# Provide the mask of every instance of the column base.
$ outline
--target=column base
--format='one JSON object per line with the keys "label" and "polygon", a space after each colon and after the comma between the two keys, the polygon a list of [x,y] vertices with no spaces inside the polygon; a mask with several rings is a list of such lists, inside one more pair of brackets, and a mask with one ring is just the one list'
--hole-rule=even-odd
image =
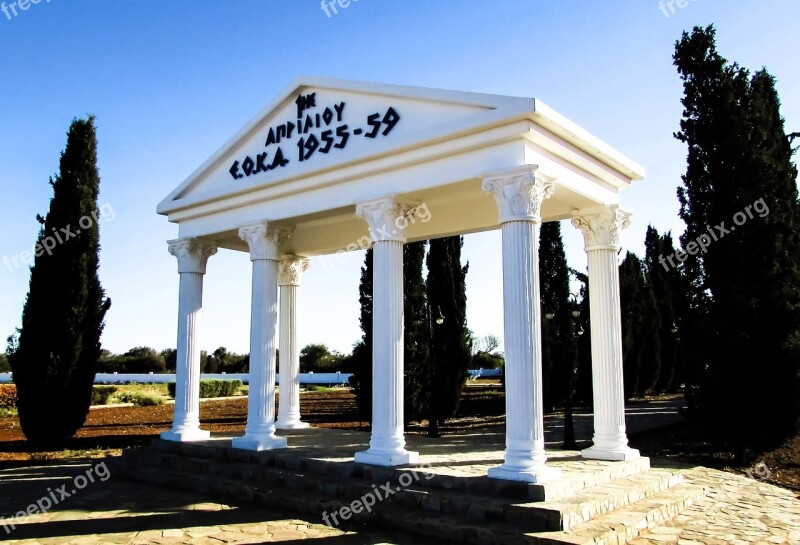
{"label": "column base", "polygon": [[593,447],[581,451],[582,458],[595,460],[610,461],[629,461],[641,458],[640,452],[638,450],[627,447],[610,450]]}
{"label": "column base", "polygon": [[276,422],[275,427],[282,430],[289,430],[306,429],[312,426],[309,423],[298,420],[294,420],[285,422],[281,422],[280,420]]}
{"label": "column base", "polygon": [[187,442],[204,441],[210,439],[210,432],[206,430],[195,428],[196,429],[191,429],[179,431],[170,430],[160,434],[160,438],[163,440],[177,442]]}
{"label": "column base", "polygon": [[419,463],[419,452],[402,450],[398,452],[377,452],[370,450],[355,453],[355,462],[370,465],[388,467],[392,467]]}
{"label": "column base", "polygon": [[288,448],[288,439],[271,435],[257,436],[253,435],[245,436],[232,439],[232,448],[251,451],[261,451]]}
{"label": "column base", "polygon": [[543,466],[521,470],[521,469],[508,468],[504,465],[491,468],[488,471],[488,477],[494,479],[524,482],[534,484],[560,479],[562,473],[560,469],[555,468],[548,466]]}

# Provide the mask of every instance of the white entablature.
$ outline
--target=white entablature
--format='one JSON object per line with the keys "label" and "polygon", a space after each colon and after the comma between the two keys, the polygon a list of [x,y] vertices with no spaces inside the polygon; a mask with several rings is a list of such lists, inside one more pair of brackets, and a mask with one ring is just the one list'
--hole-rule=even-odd
{"label": "white entablature", "polygon": [[180,237],[212,238],[220,247],[247,251],[237,232],[240,226],[266,219],[295,226],[294,234],[284,247],[285,253],[310,256],[336,252],[368,234],[365,224],[353,213],[358,203],[392,195],[427,204],[431,221],[411,223],[406,233],[410,241],[498,228],[495,201],[481,189],[483,174],[526,165],[538,165],[541,171],[556,180],[556,192],[543,206],[542,221],[569,218],[574,211],[618,203],[618,192],[645,175],[641,167],[536,99],[316,78],[301,78],[290,86],[164,200],[157,211],[180,225]]}

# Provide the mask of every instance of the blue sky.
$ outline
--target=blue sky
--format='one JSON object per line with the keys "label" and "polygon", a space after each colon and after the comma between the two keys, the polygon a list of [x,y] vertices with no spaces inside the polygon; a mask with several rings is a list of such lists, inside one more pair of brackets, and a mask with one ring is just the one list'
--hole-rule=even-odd
{"label": "blue sky", "polygon": [[[106,348],[119,353],[139,344],[163,348],[175,345],[178,278],[175,259],[168,254],[165,241],[176,236],[177,228],[155,213],[155,205],[297,76],[306,74],[539,98],[646,167],[649,176],[622,195],[622,203],[635,212],[633,225],[623,239],[626,248],[641,253],[648,222],[663,230],[682,231],[675,191],[685,166],[685,149],[672,137],[681,116],[681,85],[671,60],[674,42],[686,28],[713,23],[718,27],[718,46],[725,56],[755,70],[765,65],[777,78],[788,131],[800,131],[800,33],[800,4],[794,0],[689,0],[685,8],[660,10],[658,0],[565,1],[523,0],[358,0],[328,18],[317,0],[153,1],[119,2],[43,0],[14,15],[0,15],[0,258],[17,256],[32,247],[38,230],[35,215],[46,212],[52,192],[47,180],[55,173],[71,119],[90,113],[97,115],[102,203],[114,211],[101,222],[101,280],[113,302],[103,341]],[[357,293],[361,253],[332,268],[318,263],[306,274],[301,307],[301,343],[321,342],[344,352],[359,338]],[[246,255],[223,251],[211,260],[205,286],[203,347],[247,351],[249,335],[250,265]],[[499,232],[467,236],[469,326],[479,335],[502,334],[502,295]],[[18,326],[29,279],[28,271],[0,265],[0,334],[4,338]],[[581,237],[573,227],[563,224],[570,265],[585,268]]]}

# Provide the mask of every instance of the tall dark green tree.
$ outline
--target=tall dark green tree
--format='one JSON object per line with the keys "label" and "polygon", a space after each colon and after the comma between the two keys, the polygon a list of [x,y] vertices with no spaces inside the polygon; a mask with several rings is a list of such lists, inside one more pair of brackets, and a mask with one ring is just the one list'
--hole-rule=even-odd
{"label": "tall dark green tree", "polygon": [[797,175],[790,138],[786,133],[774,79],[765,69],[754,74],[722,57],[717,51],[715,28],[696,28],[677,43],[674,60],[684,84],[684,114],[677,138],[688,146],[688,166],[678,193],[681,205],[680,215],[688,227],[681,241],[687,250],[703,236],[714,238],[706,253],[690,256],[684,264],[696,294],[695,305],[704,321],[707,348],[701,376],[701,410],[711,431],[745,443],[764,445],[776,442],[797,429],[800,370],[800,209],[797,190]]}
{"label": "tall dark green tree", "polygon": [[682,320],[679,314],[682,307],[681,301],[685,288],[683,284],[680,268],[671,266],[666,258],[676,253],[670,232],[661,236],[654,227],[648,226],[645,241],[646,254],[644,262],[648,281],[652,287],[660,322],[659,335],[660,345],[660,372],[654,389],[658,392],[674,391],[683,384],[684,378],[681,364],[682,354],[679,354],[679,333],[678,322]]}
{"label": "tall dark green tree", "polygon": [[[60,440],[71,436],[83,425],[90,405],[92,386],[101,349],[100,340],[110,300],[106,298],[98,277],[99,231],[97,217],[97,200],[100,180],[97,168],[97,147],[94,118],[73,121],[68,133],[67,144],[60,161],[60,173],[51,183],[54,192],[47,217],[38,216],[41,225],[35,261],[31,271],[29,292],[24,306],[19,344],[10,359],[18,395],[19,420],[23,431],[29,440],[38,441]],[[65,229],[75,234],[67,239]],[[39,249],[52,247],[50,253]],[[53,245],[53,238],[62,242]]]}
{"label": "tall dark green tree", "polygon": [[577,308],[580,312],[580,316],[575,321],[577,340],[577,369],[578,369],[576,382],[575,401],[589,407],[593,407],[593,391],[591,345],[590,307],[588,274],[574,269],[570,269],[571,274],[580,282],[579,294]]}
{"label": "tall dark green tree", "polygon": [[353,347],[352,362],[354,372],[351,381],[356,398],[360,416],[366,421],[371,421],[372,409],[372,356],[373,276],[373,251],[370,247],[366,252],[364,263],[361,269],[361,275],[359,287],[359,299],[360,311],[359,320],[362,331],[362,339]]}
{"label": "tall dark green tree", "polygon": [[574,318],[571,313],[574,309],[570,301],[570,274],[566,258],[559,222],[547,222],[541,226],[539,254],[541,308],[543,316],[552,314],[552,319],[544,319],[542,340],[543,352],[543,377],[544,407],[561,406],[571,392],[576,369],[577,346],[575,336]]}
{"label": "tall dark green tree", "polygon": [[660,341],[659,337],[660,321],[652,288],[647,279],[642,261],[634,253],[628,252],[620,268],[620,298],[621,302],[624,381],[626,398],[645,395],[650,392],[657,382],[660,365]]}
{"label": "tall dark green tree", "polygon": [[430,306],[434,313],[440,312],[444,319],[443,324],[434,326],[429,360],[431,382],[428,392],[430,426],[441,425],[448,418],[454,416],[458,408],[461,394],[468,375],[468,369],[472,354],[471,338],[466,321],[466,276],[468,272],[468,265],[461,265],[461,252],[463,244],[463,237],[455,236],[430,241],[430,247],[427,259],[428,276],[427,281],[427,295]]}
{"label": "tall dark green tree", "polygon": [[404,415],[406,421],[421,420],[425,415],[428,387],[428,364],[430,337],[430,326],[427,314],[427,298],[423,270],[427,241],[407,243],[404,247],[404,396]]}

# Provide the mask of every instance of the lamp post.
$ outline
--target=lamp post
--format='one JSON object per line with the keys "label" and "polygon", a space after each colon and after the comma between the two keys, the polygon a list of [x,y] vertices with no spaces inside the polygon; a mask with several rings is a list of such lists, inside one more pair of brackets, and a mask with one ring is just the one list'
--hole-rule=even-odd
{"label": "lamp post", "polygon": [[435,374],[434,369],[433,346],[434,333],[433,326],[434,320],[437,325],[442,325],[445,320],[440,308],[437,305],[437,315],[434,319],[432,316],[432,311],[429,301],[426,304],[426,313],[429,329],[429,348],[428,352],[429,372],[429,397],[428,406],[429,412],[428,437],[432,438],[436,438],[440,437],[436,412],[434,407],[432,387],[433,388]]}

